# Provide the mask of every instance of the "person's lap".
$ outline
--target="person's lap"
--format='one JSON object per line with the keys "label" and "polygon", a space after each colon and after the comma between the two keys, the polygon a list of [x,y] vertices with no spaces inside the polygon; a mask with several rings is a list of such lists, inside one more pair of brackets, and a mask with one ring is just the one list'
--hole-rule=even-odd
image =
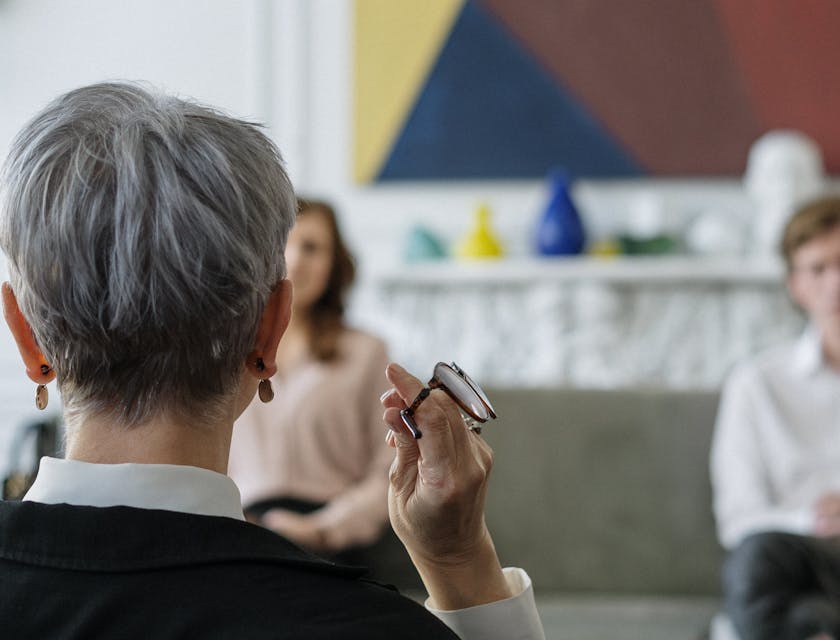
{"label": "person's lap", "polygon": [[742,640],[777,640],[789,638],[805,639],[825,632],[840,639],[840,540],[824,539],[781,532],[766,532],[752,535],[744,540],[728,557],[724,566],[723,583],[726,610]]}
{"label": "person's lap", "polygon": [[[366,567],[370,573],[370,577],[380,583],[393,585],[402,591],[422,588],[422,582],[405,549],[390,526],[386,526],[380,538],[369,545],[350,547],[334,553],[315,552],[328,561],[346,565]],[[277,497],[260,501],[247,506],[244,510],[249,520],[258,521],[270,509],[285,509],[303,514],[311,513],[321,508],[325,504],[291,497]]]}

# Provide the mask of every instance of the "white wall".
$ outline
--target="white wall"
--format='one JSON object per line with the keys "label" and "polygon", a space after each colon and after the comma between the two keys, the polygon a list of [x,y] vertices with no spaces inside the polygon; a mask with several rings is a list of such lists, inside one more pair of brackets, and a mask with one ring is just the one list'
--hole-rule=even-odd
{"label": "white wall", "polygon": [[[67,90],[88,83],[111,79],[138,79],[216,105],[243,116],[267,121],[272,107],[267,77],[270,72],[270,35],[273,28],[269,0],[37,0],[0,0],[0,153],[3,157],[14,135],[30,117],[50,99]],[[0,470],[4,472],[11,438],[21,423],[38,416],[34,404],[35,385],[26,378],[5,326],[0,331]],[[58,395],[51,384],[52,402],[48,412],[58,410]]]}
{"label": "white wall", "polygon": [[[404,234],[414,222],[422,222],[451,242],[467,229],[472,209],[480,200],[491,203],[496,227],[512,254],[524,253],[544,195],[540,181],[372,186],[358,186],[351,181],[352,2],[341,0],[0,0],[0,156],[23,123],[50,98],[77,85],[113,78],[142,79],[175,92],[209,102],[237,114],[265,121],[282,148],[299,191],[328,197],[338,203],[346,232],[362,266],[361,292],[370,273],[398,262]],[[576,193],[596,235],[621,227],[634,194],[654,188],[677,224],[708,207],[731,208],[736,216],[743,203],[738,180],[641,181],[580,184]],[[0,405],[5,409],[0,420],[0,471],[11,430],[32,412],[34,385],[25,379],[6,332],[0,330]],[[353,315],[365,322],[364,295],[360,295]]]}

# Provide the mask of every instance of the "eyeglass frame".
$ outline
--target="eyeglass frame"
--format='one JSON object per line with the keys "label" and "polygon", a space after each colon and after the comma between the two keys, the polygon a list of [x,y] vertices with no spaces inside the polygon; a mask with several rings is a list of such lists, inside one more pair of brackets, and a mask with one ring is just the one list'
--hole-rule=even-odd
{"label": "eyeglass frame", "polygon": [[[430,394],[433,389],[442,389],[456,404],[462,412],[466,428],[480,435],[482,428],[477,423],[483,424],[492,419],[496,419],[497,415],[486,395],[479,385],[454,362],[450,363],[439,362],[434,366],[433,375],[422,390],[417,395],[411,405],[399,411],[403,422],[415,439],[420,439],[423,435],[413,418],[414,414],[422,403]],[[468,407],[466,402],[461,399],[439,379],[438,374],[439,368],[446,368],[459,377],[475,395],[488,413],[489,418],[483,418],[477,415]]]}

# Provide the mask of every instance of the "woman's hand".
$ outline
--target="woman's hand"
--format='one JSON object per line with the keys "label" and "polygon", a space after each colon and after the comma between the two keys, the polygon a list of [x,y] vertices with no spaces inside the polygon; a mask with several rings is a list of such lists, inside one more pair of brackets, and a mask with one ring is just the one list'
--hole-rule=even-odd
{"label": "woman's hand", "polygon": [[298,545],[313,551],[322,551],[327,549],[327,541],[324,531],[320,528],[316,519],[311,516],[284,509],[269,509],[259,520],[259,524],[285,537]]}
{"label": "woman's hand", "polygon": [[484,519],[484,504],[493,457],[492,450],[479,435],[467,429],[456,405],[443,391],[434,390],[415,412],[414,417],[424,436],[416,441],[402,422],[399,412],[413,401],[424,385],[397,364],[390,364],[385,372],[394,389],[383,396],[384,420],[391,430],[387,441],[397,449],[390,473],[389,510],[392,526],[408,551],[431,597],[433,608],[452,610],[497,601],[511,596]]}

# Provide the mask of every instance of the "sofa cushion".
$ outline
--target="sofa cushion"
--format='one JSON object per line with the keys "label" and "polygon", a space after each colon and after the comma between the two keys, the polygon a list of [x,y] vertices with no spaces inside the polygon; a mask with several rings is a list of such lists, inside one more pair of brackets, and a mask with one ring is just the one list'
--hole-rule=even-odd
{"label": "sofa cushion", "polygon": [[486,427],[483,434],[496,453],[486,515],[503,564],[526,567],[539,590],[710,595],[719,594],[719,569],[724,555],[717,542],[711,508],[708,456],[718,397],[715,392],[654,389],[622,390],[551,389],[495,389],[487,390],[500,418]]}

